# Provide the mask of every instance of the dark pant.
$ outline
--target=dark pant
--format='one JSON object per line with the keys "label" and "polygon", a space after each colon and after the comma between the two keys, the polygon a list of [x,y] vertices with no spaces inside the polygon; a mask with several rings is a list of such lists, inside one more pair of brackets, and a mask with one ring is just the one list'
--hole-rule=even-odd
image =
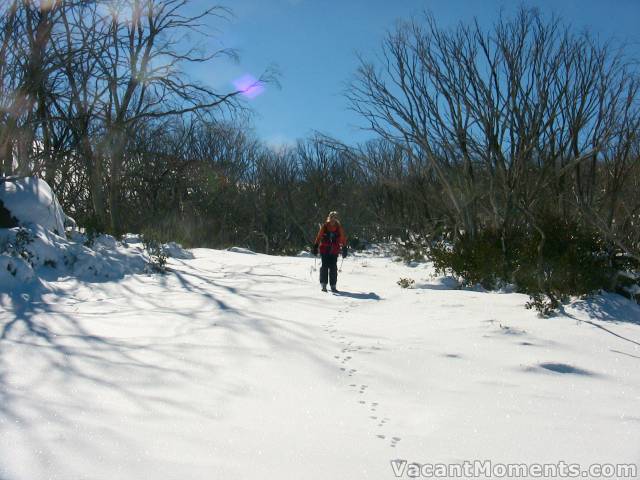
{"label": "dark pant", "polygon": [[321,255],[322,262],[320,270],[320,283],[325,284],[330,283],[330,285],[335,286],[337,281],[337,265],[338,255],[326,254]]}

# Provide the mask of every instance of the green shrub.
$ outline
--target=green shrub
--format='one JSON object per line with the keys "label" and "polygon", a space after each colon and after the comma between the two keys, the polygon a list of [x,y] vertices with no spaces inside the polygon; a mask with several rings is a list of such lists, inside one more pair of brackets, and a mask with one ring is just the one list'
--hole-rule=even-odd
{"label": "green shrub", "polygon": [[408,278],[403,278],[405,277],[401,278],[400,279],[397,283],[400,287],[404,289],[413,288],[415,284],[415,280]]}
{"label": "green shrub", "polygon": [[561,304],[556,300],[539,293],[534,293],[530,295],[530,300],[525,304],[525,308],[530,309],[534,309],[538,311],[539,315],[546,318],[553,316]]}
{"label": "green shrub", "polygon": [[445,240],[434,242],[427,254],[433,262],[437,274],[443,275],[451,273],[462,279],[464,285],[472,285],[479,284],[488,289],[493,289],[497,287],[500,279],[505,279],[503,273],[504,269],[505,257],[502,252],[500,238],[493,232],[488,230],[480,233],[474,238],[464,235],[454,242],[449,242]]}
{"label": "green shrub", "polygon": [[429,243],[426,237],[415,236],[405,241],[397,241],[394,246],[394,254],[399,257],[405,262],[407,263],[415,261],[424,262],[428,256],[429,250]]}
{"label": "green shrub", "polygon": [[167,260],[168,258],[161,241],[147,234],[148,235],[143,235],[142,240],[143,245],[149,256],[149,267],[152,272],[165,274],[167,270]]}
{"label": "green shrub", "polygon": [[[604,289],[613,289],[618,267],[613,261],[616,251],[595,232],[574,222],[566,222],[549,216],[535,228],[528,226],[513,228],[508,232],[504,233],[489,229],[482,230],[473,237],[464,234],[452,242],[439,241],[432,245],[429,254],[438,274],[451,273],[462,278],[465,284],[479,284],[488,289],[494,289],[504,284],[514,284],[517,291],[531,295],[527,308],[534,308],[543,315],[548,316],[571,296],[582,296]],[[545,236],[543,243],[540,229]]]}

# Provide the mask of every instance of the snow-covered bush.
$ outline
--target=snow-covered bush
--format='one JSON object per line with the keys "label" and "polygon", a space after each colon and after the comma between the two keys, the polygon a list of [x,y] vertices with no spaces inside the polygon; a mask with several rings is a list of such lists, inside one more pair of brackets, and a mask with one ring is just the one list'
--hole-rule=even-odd
{"label": "snow-covered bush", "polygon": [[620,254],[616,256],[614,263],[618,270],[614,283],[616,286],[616,292],[640,303],[640,265],[632,258],[628,255],[624,254]]}
{"label": "snow-covered bush", "polygon": [[405,262],[407,263],[416,261],[420,262],[424,262],[427,258],[429,250],[429,240],[423,236],[415,234],[411,234],[407,240],[397,240],[394,245],[394,254]]}
{"label": "snow-covered bush", "polygon": [[151,241],[143,245],[141,236],[127,235],[120,241],[113,237],[94,231],[83,233],[73,229],[65,233],[65,224],[73,224],[72,220],[64,214],[54,194],[44,181],[36,179],[20,179],[3,182],[0,191],[0,200],[6,208],[2,216],[5,226],[0,229],[0,289],[7,290],[22,286],[37,280],[46,272],[48,277],[54,276],[72,276],[85,281],[117,279],[129,274],[165,271],[168,257],[187,259],[194,256],[176,243],[163,244]]}
{"label": "snow-covered bush", "polygon": [[127,274],[144,272],[149,259],[141,246],[137,248],[126,248],[112,237],[105,235],[96,238],[91,249],[85,245],[86,237],[77,232],[68,237],[61,237],[40,226],[33,225],[29,227],[18,227],[10,229],[0,229],[0,288],[14,288],[38,278],[44,273],[43,269],[54,269],[58,276],[73,276],[85,281],[90,281],[120,278]]}
{"label": "snow-covered bush", "polygon": [[14,235],[7,237],[6,243],[3,249],[12,255],[23,259],[32,266],[33,263],[34,252],[28,248],[33,242],[35,237],[32,232],[23,227],[19,227],[13,231]]}
{"label": "snow-covered bush", "polygon": [[166,273],[167,255],[163,245],[160,241],[145,235],[142,239],[144,247],[148,254],[149,258],[148,268],[153,272],[160,273]]}

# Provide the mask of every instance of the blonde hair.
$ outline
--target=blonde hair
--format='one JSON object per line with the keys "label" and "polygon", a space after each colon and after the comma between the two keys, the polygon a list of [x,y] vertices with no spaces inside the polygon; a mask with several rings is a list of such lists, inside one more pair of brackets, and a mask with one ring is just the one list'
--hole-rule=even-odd
{"label": "blonde hair", "polygon": [[327,223],[331,221],[332,220],[334,220],[339,223],[339,216],[337,211],[330,211],[328,215],[326,221]]}

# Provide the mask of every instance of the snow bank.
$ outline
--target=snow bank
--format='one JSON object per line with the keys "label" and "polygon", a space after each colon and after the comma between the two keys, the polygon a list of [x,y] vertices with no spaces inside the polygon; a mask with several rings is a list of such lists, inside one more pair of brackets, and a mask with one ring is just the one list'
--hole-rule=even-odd
{"label": "snow bank", "polygon": [[440,276],[432,279],[428,282],[422,282],[416,283],[415,288],[423,289],[440,290],[456,290],[461,289],[461,285],[459,281],[454,277],[450,276]]}
{"label": "snow bank", "polygon": [[[19,226],[11,228],[0,228],[0,291],[8,291],[38,281],[43,278],[52,279],[72,276],[84,281],[99,281],[119,279],[129,274],[153,271],[150,264],[154,261],[144,247],[142,237],[128,233],[121,242],[109,235],[89,237],[74,230],[65,235],[65,223],[75,223],[63,211],[55,195],[45,181],[35,178],[23,178],[0,182],[0,199],[12,217],[18,220]],[[167,257],[192,260],[193,255],[176,243],[172,242],[161,246]]]}
{"label": "snow bank", "polygon": [[182,259],[194,259],[193,253],[189,251],[184,249],[181,245],[175,242],[170,242],[163,245],[163,249],[166,255],[171,258]]}
{"label": "snow bank", "polygon": [[26,226],[37,225],[60,235],[64,234],[66,221],[73,223],[64,213],[54,193],[46,182],[33,176],[24,178],[0,180],[0,198],[11,215],[17,219],[20,225]]}
{"label": "snow bank", "polygon": [[61,237],[38,225],[34,225],[30,228],[18,227],[7,229],[0,229],[0,290],[9,290],[44,277],[51,278],[73,276],[86,281],[104,280],[121,278],[127,274],[144,272],[149,262],[147,254],[142,247],[128,248],[108,235],[102,235],[90,243],[85,235],[77,234],[68,239]]}
{"label": "snow bank", "polygon": [[[75,277],[84,281],[99,281],[119,279],[127,275],[154,271],[150,268],[151,258],[139,237],[131,236],[120,242],[110,235],[101,235],[92,239],[76,231],[67,238],[63,238],[40,226],[34,225],[29,228],[19,227],[8,229],[0,229],[0,290],[9,290],[44,277],[50,278]],[[163,252],[170,258],[193,259],[193,254],[174,242],[162,245]]]}

